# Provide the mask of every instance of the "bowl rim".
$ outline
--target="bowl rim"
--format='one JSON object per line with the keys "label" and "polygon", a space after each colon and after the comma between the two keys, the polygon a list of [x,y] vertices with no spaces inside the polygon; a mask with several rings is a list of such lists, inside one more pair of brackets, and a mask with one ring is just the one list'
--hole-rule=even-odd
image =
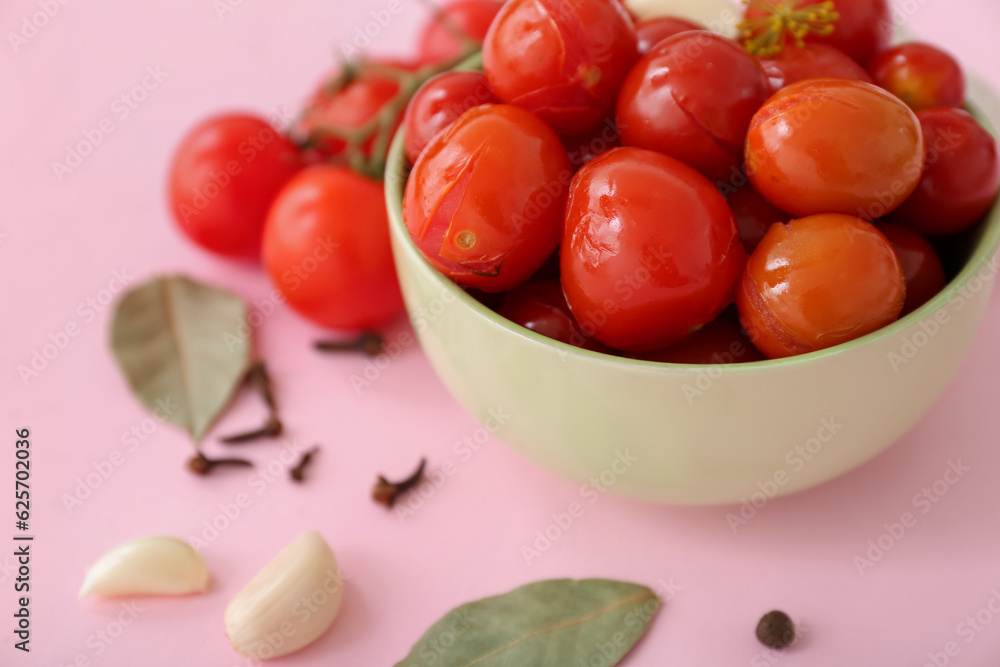
{"label": "bowl rim", "polygon": [[[512,334],[555,349],[562,354],[582,357],[589,361],[641,369],[703,372],[710,367],[715,372],[730,373],[753,372],[758,370],[784,368],[847,354],[859,348],[885,341],[914,327],[918,322],[932,318],[968,286],[979,273],[993,265],[992,279],[998,271],[995,263],[1000,261],[997,252],[1000,247],[1000,198],[996,201],[987,216],[977,224],[982,226],[978,239],[963,267],[941,291],[919,308],[890,324],[856,339],[817,351],[783,358],[725,364],[687,364],[636,359],[583,349],[542,335],[516,324],[479,302],[461,287],[442,274],[427,261],[411,239],[404,220],[403,203],[408,174],[404,148],[405,127],[400,126],[392,141],[386,163],[385,195],[391,234],[410,259],[420,262],[440,287],[454,293],[455,298],[482,318]],[[1000,124],[1000,102],[992,91],[978,78],[972,78],[966,108],[996,139],[997,133],[991,122],[991,117]],[[477,69],[478,62],[471,59],[456,69]]]}

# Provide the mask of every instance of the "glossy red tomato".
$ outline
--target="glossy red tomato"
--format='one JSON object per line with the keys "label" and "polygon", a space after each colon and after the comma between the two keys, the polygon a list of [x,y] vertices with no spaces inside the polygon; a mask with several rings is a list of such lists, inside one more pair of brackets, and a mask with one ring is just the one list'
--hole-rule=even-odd
{"label": "glossy red tomato", "polygon": [[411,164],[415,163],[419,155],[435,135],[455,122],[465,111],[478,105],[497,102],[484,75],[478,72],[468,71],[447,72],[428,80],[415,94],[408,105],[404,118],[406,155]]}
{"label": "glossy red tomato", "polygon": [[717,318],[702,327],[677,344],[664,349],[632,355],[635,359],[669,363],[711,365],[752,362],[767,359],[753,345],[738,323],[722,318]]}
{"label": "glossy red tomato", "polygon": [[876,225],[892,244],[900,260],[906,282],[906,298],[901,316],[906,315],[920,307],[940,292],[945,286],[945,272],[941,261],[935,249],[925,238],[913,231],[895,224],[882,222]]}
{"label": "glossy red tomato", "polygon": [[965,101],[965,79],[961,66],[951,55],[932,45],[918,42],[911,42],[890,48],[876,55],[869,68],[875,83],[897,96],[915,111],[939,107],[961,107]]}
{"label": "glossy red tomato", "polygon": [[870,223],[859,218],[840,214],[826,214],[806,217],[772,227],[750,257],[737,291],[740,320],[757,348],[770,358],[786,357],[827,348],[868,334],[896,320],[904,305],[906,290],[902,266],[889,240]]}
{"label": "glossy red tomato", "polygon": [[469,110],[446,131],[437,135],[420,156],[410,176],[404,202],[404,217],[411,236],[430,264],[459,284],[489,292],[506,291],[523,282],[542,265],[558,244],[563,224],[563,209],[573,171],[559,137],[535,115],[511,105],[483,105]]}
{"label": "glossy red tomato", "polygon": [[574,177],[566,210],[566,224],[560,251],[563,289],[572,312],[585,331],[593,331],[596,339],[616,349],[641,352],[665,347],[683,339],[694,328],[712,321],[732,300],[733,287],[746,259],[730,209],[712,183],[693,169],[670,157],[638,148],[616,148],[588,163]]}
{"label": "glossy red tomato", "polygon": [[712,180],[725,180],[739,175],[745,137],[751,119],[770,94],[768,81],[758,63],[733,41],[705,31],[693,31],[678,34],[661,42],[637,63],[628,75],[620,92],[616,116],[624,145],[654,150],[678,159],[697,169]]}
{"label": "glossy red tomato", "polygon": [[773,224],[778,223],[785,223],[791,220],[793,216],[777,208],[755,190],[752,185],[748,184],[743,187],[729,193],[726,198],[735,218],[739,229],[741,241],[748,253],[753,251]]}
{"label": "glossy red tomato", "polygon": [[[822,43],[838,48],[863,66],[867,65],[873,56],[889,44],[893,31],[888,0],[835,0],[834,5],[839,17],[833,24],[832,32],[827,35],[811,32],[805,36],[806,43]],[[817,5],[824,5],[825,0],[777,0],[773,3],[750,3],[745,14],[748,19],[766,19],[749,27],[756,32],[756,28],[773,26],[775,16],[783,27],[812,28],[823,30],[824,24],[815,22]]]}
{"label": "glossy red tomato", "polygon": [[275,130],[263,119],[252,115],[231,114],[211,118],[200,123],[183,138],[174,155],[169,174],[169,198],[175,221],[184,233],[202,248],[227,257],[256,259],[260,256],[261,239],[267,212],[276,194],[293,175],[302,168],[302,160],[298,150],[286,137]]}
{"label": "glossy red tomato", "polygon": [[542,335],[574,346],[595,351],[607,351],[607,348],[585,332],[574,319],[566,302],[560,283],[556,279],[543,281],[529,281],[517,287],[506,294],[498,310],[499,314],[528,329]]}
{"label": "glossy red tomato", "polygon": [[491,27],[483,46],[484,70],[493,90],[502,101],[524,108],[537,114],[561,135],[568,136],[585,132],[596,126],[612,111],[621,82],[637,57],[637,37],[630,18],[619,3],[608,0],[510,0],[504,6]]}
{"label": "glossy red tomato", "polygon": [[[362,69],[355,78],[345,85],[340,85],[340,73],[333,75],[319,87],[293,129],[293,134],[307,140],[309,145],[318,152],[321,160],[340,155],[345,149],[345,142],[330,132],[324,132],[324,128],[334,127],[357,129],[372,120],[399,91],[398,83],[389,77]],[[378,61],[384,65],[412,70],[413,65],[394,61]],[[374,140],[370,139],[363,144],[362,148],[366,156],[370,154]],[[402,111],[395,123],[397,127],[402,120]]]}
{"label": "glossy red tomato", "polygon": [[268,273],[291,307],[310,320],[325,327],[344,329],[366,329],[379,324],[402,311],[402,301],[391,252],[383,185],[341,166],[317,165],[304,170],[281,191],[269,214],[264,237],[263,258]]}
{"label": "glossy red tomato", "polygon": [[819,78],[841,78],[854,79],[872,83],[872,79],[864,68],[843,52],[836,48],[825,44],[808,43],[800,47],[790,43],[777,55],[757,58],[770,82],[772,91],[777,92],[786,86],[803,80]]}
{"label": "glossy red tomato", "polygon": [[754,117],[750,127],[746,148],[746,168],[755,188],[777,207],[799,216],[836,212],[875,220],[898,207],[916,188],[923,167],[924,147],[921,127],[912,111],[895,96],[871,84],[848,79],[815,79],[792,84],[772,97]]}
{"label": "glossy red tomato", "polygon": [[926,140],[926,165],[916,190],[893,215],[893,219],[923,234],[930,235],[952,234],[968,228],[988,213],[996,200],[1000,182],[1000,160],[996,141],[971,115],[960,109],[941,108],[922,111],[917,115]]}
{"label": "glossy red tomato", "polygon": [[678,33],[695,30],[707,30],[704,26],[684,19],[667,16],[662,16],[644,20],[637,23],[636,28],[638,39],[638,53],[643,56],[661,41]]}
{"label": "glossy red tomato", "polygon": [[458,28],[465,36],[476,42],[482,42],[493,20],[503,5],[500,0],[457,0],[441,7],[442,15],[433,17],[427,24],[421,36],[419,49],[421,58],[426,62],[431,63],[448,61],[458,57],[464,52],[464,46],[461,40],[454,32],[454,28]]}

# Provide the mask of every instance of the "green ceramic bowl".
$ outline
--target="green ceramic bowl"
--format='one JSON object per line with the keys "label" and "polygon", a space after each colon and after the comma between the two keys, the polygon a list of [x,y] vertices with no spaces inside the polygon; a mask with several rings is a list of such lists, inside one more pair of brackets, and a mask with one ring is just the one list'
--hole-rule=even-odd
{"label": "green ceramic bowl", "polygon": [[[611,493],[663,503],[697,505],[752,502],[809,488],[849,471],[877,455],[903,435],[938,398],[960,365],[988,304],[997,267],[994,259],[1000,240],[1000,206],[956,245],[951,261],[955,277],[941,294],[907,317],[865,337],[830,349],[787,359],[726,366],[694,366],[635,361],[586,351],[534,334],[489,310],[430,266],[411,241],[400,211],[405,172],[401,132],[391,147],[386,191],[394,253],[405,302],[424,350],[442,381],[470,414],[496,430],[497,437],[529,459],[559,475],[580,482],[594,479]],[[996,125],[1000,104],[980,85],[972,95],[980,118],[989,117]]]}

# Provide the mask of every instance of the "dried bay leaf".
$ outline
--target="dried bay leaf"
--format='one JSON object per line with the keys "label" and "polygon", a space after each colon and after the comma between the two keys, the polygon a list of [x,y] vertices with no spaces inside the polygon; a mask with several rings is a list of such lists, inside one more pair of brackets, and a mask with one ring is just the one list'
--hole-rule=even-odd
{"label": "dried bay leaf", "polygon": [[452,610],[430,628],[396,667],[500,667],[504,666],[545,667],[577,667],[588,664],[596,656],[600,656],[604,665],[616,665],[645,632],[661,603],[653,591],[638,584],[599,579],[581,580],[558,579],[531,583],[505,594],[468,603]]}
{"label": "dried bay leaf", "polygon": [[227,404],[245,376],[251,357],[251,339],[238,333],[239,325],[247,321],[248,311],[244,300],[226,291],[200,283],[183,276],[165,276],[153,279],[127,292],[118,302],[112,324],[112,350],[134,393],[149,410],[186,430],[197,443]]}

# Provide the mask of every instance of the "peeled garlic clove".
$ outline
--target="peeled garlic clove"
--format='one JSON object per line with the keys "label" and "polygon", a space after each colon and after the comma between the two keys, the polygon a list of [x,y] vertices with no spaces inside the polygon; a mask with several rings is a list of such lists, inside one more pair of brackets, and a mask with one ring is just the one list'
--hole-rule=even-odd
{"label": "peeled garlic clove", "polygon": [[104,555],[88,570],[78,597],[90,595],[116,596],[133,595],[183,595],[207,590],[209,575],[206,564],[198,552],[185,541],[171,536],[157,535],[132,539],[113,548]]}
{"label": "peeled garlic clove", "polygon": [[225,611],[226,633],[236,652],[245,657],[267,659],[291,653],[313,642],[327,630],[339,612],[343,593],[342,580],[338,564],[330,547],[317,531],[307,531],[298,537],[265,566],[230,602]]}

